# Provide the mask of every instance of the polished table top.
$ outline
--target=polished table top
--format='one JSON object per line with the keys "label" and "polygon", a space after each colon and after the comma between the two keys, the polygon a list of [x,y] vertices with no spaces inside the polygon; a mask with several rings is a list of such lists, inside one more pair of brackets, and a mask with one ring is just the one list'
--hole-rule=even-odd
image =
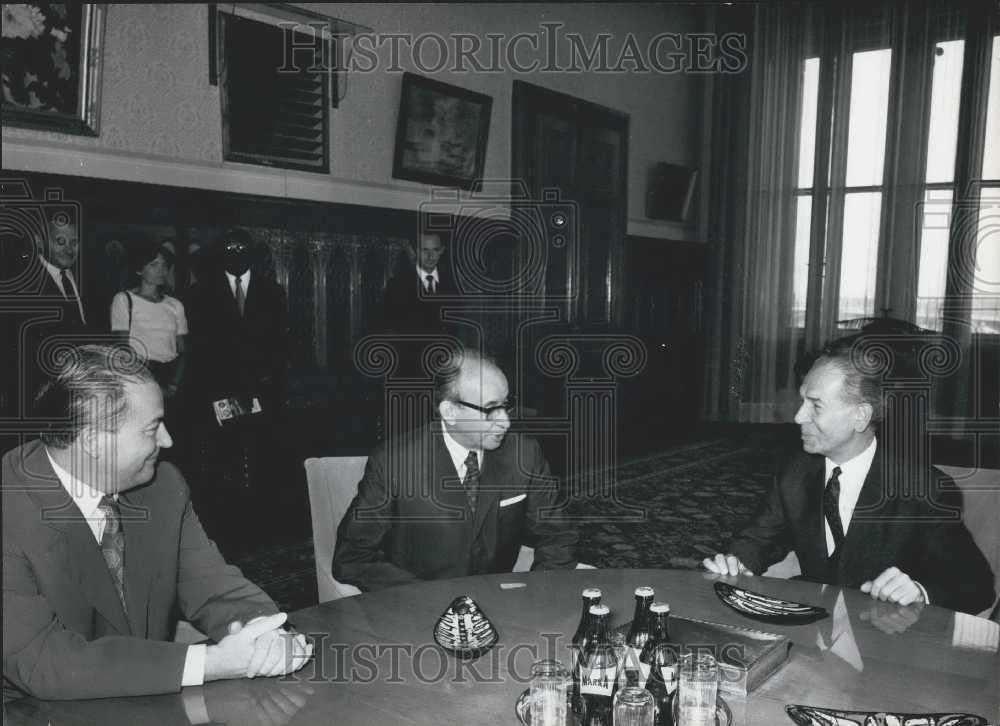
{"label": "polished table top", "polygon": [[[832,617],[807,625],[781,626],[750,621],[722,604],[713,591],[714,574],[673,570],[578,570],[491,575],[421,583],[326,603],[294,613],[290,622],[316,639],[316,658],[300,672],[287,678],[215,682],[174,695],[81,702],[42,702],[27,698],[5,706],[5,724],[185,724],[203,722],[242,724],[371,724],[455,725],[517,724],[513,708],[535,660],[553,656],[569,665],[568,641],[578,624],[581,588],[592,584],[602,589],[615,625],[631,619],[635,586],[653,585],[657,599],[669,602],[675,615],[760,629],[788,636],[794,642],[787,662],[749,697],[725,695],[736,726],[772,726],[789,722],[783,706],[793,703],[861,710],[920,712],[966,711],[1000,722],[1000,625],[932,606],[903,609],[874,601],[858,591],[762,577],[720,578],[772,596],[827,607]],[[431,630],[454,596],[471,594],[501,633],[498,645],[477,661],[458,661],[435,646]]]}

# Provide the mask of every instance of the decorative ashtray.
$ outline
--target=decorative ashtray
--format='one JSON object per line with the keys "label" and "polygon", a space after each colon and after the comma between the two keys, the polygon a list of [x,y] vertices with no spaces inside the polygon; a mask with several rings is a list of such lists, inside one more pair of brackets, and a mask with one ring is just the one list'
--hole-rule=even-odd
{"label": "decorative ashtray", "polygon": [[470,659],[478,657],[490,649],[499,639],[498,632],[486,615],[478,605],[470,596],[464,595],[454,599],[438,619],[434,631],[435,641],[442,647],[462,659]]}
{"label": "decorative ashtray", "polygon": [[[728,706],[719,694],[716,701],[716,718],[715,722],[716,726],[731,726],[732,722],[732,713]],[[680,699],[675,695],[673,702],[673,720],[674,724],[680,724],[681,722],[679,711],[679,703]]]}
{"label": "decorative ashtray", "polygon": [[988,726],[988,722],[983,718],[976,715],[963,713],[908,714],[898,713],[850,711],[795,705],[788,705],[785,710],[790,719],[800,726]]}
{"label": "decorative ashtray", "polygon": [[[531,726],[531,709],[530,688],[523,691],[515,703],[515,713],[520,723],[526,726]],[[570,700],[571,696],[569,689],[567,689],[567,726],[577,726],[578,721],[575,715],[572,713]]]}
{"label": "decorative ashtray", "polygon": [[826,617],[830,614],[825,608],[773,598],[717,581],[713,586],[717,595],[723,603],[741,614],[754,619],[779,624],[800,624],[809,623]]}

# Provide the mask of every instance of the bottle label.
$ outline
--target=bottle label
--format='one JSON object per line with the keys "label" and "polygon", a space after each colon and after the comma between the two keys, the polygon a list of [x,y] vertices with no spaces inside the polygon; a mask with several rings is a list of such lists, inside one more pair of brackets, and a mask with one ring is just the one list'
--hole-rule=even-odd
{"label": "bottle label", "polygon": [[666,688],[667,693],[672,695],[676,690],[678,683],[678,670],[676,665],[670,665],[661,667],[661,675]]}
{"label": "bottle label", "polygon": [[611,697],[617,672],[616,666],[609,666],[611,667],[582,668],[580,680],[580,692],[585,695],[600,696]]}

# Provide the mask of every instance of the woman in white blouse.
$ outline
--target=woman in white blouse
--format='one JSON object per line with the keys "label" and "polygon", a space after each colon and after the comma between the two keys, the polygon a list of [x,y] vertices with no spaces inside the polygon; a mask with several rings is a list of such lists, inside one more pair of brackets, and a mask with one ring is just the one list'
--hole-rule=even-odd
{"label": "woman in white blouse", "polygon": [[184,377],[185,339],[188,328],[183,304],[177,299],[165,294],[163,290],[174,256],[170,250],[156,243],[143,243],[135,248],[131,255],[132,267],[139,279],[134,287],[116,294],[111,303],[111,330],[128,334],[128,343],[143,358],[159,383],[168,403],[175,399]]}

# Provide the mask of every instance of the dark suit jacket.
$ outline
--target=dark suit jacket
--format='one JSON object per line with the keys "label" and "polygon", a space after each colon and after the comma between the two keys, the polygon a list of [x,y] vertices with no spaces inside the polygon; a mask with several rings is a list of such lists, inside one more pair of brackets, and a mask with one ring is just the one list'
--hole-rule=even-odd
{"label": "dark suit jacket", "polygon": [[242,318],[224,271],[216,269],[192,290],[188,320],[192,346],[191,368],[201,399],[212,400],[230,396],[258,395],[277,406],[283,401],[288,352],[288,324],[287,303],[284,291],[279,285],[256,270],[252,271]]}
{"label": "dark suit jacket", "polygon": [[[383,329],[388,332],[423,334],[446,333],[452,332],[454,326],[441,320],[442,305],[454,308],[457,290],[451,274],[442,261],[438,268],[439,281],[434,295],[428,295],[423,289],[422,282],[418,280],[415,266],[411,263],[400,266],[387,284],[384,292]],[[450,302],[442,303],[441,298],[453,298]]]}
{"label": "dark suit jacket", "polygon": [[[55,282],[40,261],[36,254],[30,257],[13,259],[10,279],[17,279],[17,285],[4,292],[3,313],[4,349],[0,356],[4,371],[2,415],[20,418],[30,413],[32,399],[49,375],[39,356],[44,353],[46,342],[59,340],[68,343],[79,344],[87,342],[87,336],[96,332],[96,327],[83,322],[76,301],[65,299]],[[92,323],[94,311],[88,308],[80,275],[78,269],[73,273],[83,304],[87,323]],[[18,393],[26,405],[18,406]],[[9,270],[5,270],[3,277],[7,278]]]}
{"label": "dark suit jacket", "polygon": [[[485,452],[475,515],[471,518],[466,495],[441,434],[439,421],[404,434],[395,443],[380,446],[369,459],[356,496],[339,527],[333,566],[334,578],[367,591],[424,579],[440,579],[467,575],[511,571],[522,543],[536,547],[533,569],[574,568],[577,530],[545,511],[558,501],[558,489],[536,440],[509,433],[500,449]],[[522,494],[526,497],[501,507],[501,500],[512,500]]]}
{"label": "dark suit jacket", "polygon": [[888,567],[896,566],[926,588],[932,604],[976,614],[994,601],[993,578],[989,564],[956,514],[943,512],[933,505],[961,507],[954,484],[938,472],[928,473],[932,497],[904,497],[894,492],[906,491],[898,485],[888,486],[883,477],[883,469],[903,475],[908,469],[899,465],[885,467],[881,441],[857,501],[836,568],[828,566],[822,499],[825,482],[824,456],[798,454],[777,482],[755,522],[738,536],[729,549],[752,571],[758,574],[785,556],[790,549],[796,551],[805,579],[857,588],[864,582],[875,578]]}
{"label": "dark suit jacket", "polygon": [[3,671],[5,692],[11,687],[44,699],[72,699],[174,692],[180,689],[187,645],[170,642],[176,621],[175,609],[216,641],[224,637],[229,622],[277,612],[274,603],[234,567],[227,565],[212,542],[206,536],[190,504],[187,487],[179,471],[170,463],[160,463],[153,481],[120,495],[125,542],[125,575],[128,616],[123,612],[114,583],[91,529],[54,474],[42,443],[35,441],[8,452],[3,459],[2,507],[3,529]]}

